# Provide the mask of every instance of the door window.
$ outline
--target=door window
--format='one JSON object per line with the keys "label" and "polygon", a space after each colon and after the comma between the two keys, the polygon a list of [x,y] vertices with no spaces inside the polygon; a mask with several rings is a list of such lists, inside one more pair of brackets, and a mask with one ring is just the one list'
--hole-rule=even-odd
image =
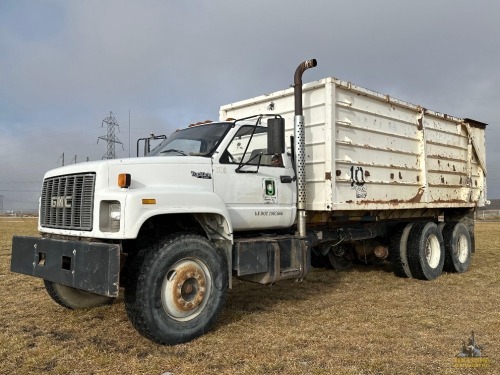
{"label": "door window", "polygon": [[283,167],[283,163],[281,155],[267,154],[267,128],[258,126],[257,127],[248,125],[250,126],[242,126],[235,135],[231,142],[223,153],[220,159],[220,163],[225,164],[241,164],[268,166]]}

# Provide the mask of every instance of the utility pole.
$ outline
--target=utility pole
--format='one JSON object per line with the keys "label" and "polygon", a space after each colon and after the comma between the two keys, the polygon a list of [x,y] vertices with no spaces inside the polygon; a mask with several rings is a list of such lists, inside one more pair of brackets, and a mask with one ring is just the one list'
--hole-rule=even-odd
{"label": "utility pole", "polygon": [[129,138],[128,136],[129,140],[129,157],[131,156],[130,147],[130,109],[129,111],[129,119],[128,124]]}
{"label": "utility pole", "polygon": [[115,146],[116,143],[122,144],[123,149],[123,144],[115,135],[115,128],[120,127],[114,116],[112,112],[109,113],[111,114],[102,121],[102,125],[104,128],[104,124],[107,124],[107,135],[98,137],[98,143],[99,139],[101,139],[107,142],[107,153],[103,157],[103,159],[116,159]]}
{"label": "utility pole", "polygon": [[59,158],[57,162],[62,159],[62,166],[66,165],[65,164],[65,158],[64,160],[65,155],[63,152],[62,154]]}
{"label": "utility pole", "polygon": [[4,196],[2,195],[0,195],[0,212],[3,212],[4,208],[3,206],[3,202]]}

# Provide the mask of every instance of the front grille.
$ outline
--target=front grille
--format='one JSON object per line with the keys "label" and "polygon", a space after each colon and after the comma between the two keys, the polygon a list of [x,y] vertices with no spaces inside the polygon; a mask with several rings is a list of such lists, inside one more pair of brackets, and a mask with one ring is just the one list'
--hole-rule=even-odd
{"label": "front grille", "polygon": [[85,173],[83,174],[67,175],[48,178],[44,180],[41,199],[40,214],[41,227],[91,231],[93,222],[92,217],[92,212],[94,197],[95,173]]}

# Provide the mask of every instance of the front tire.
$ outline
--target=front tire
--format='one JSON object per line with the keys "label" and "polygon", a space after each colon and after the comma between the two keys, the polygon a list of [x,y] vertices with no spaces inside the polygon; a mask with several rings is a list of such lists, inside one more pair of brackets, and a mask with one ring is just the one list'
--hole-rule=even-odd
{"label": "front tire", "polygon": [[472,245],[471,236],[467,228],[464,224],[459,222],[460,223],[446,223],[442,231],[445,249],[445,258],[444,269],[449,272],[454,272],[461,273],[467,271],[470,265],[471,259],[471,253]]}
{"label": "front tire", "polygon": [[433,280],[440,276],[442,272],[444,263],[444,252],[443,239],[440,231],[435,223],[428,222],[414,224],[408,236],[407,251],[408,262],[411,274],[415,278],[425,280]]}
{"label": "front tire", "polygon": [[131,281],[125,291],[125,304],[128,316],[135,328],[145,337],[157,343],[171,345],[189,341],[207,332],[215,322],[225,300],[228,283],[228,272],[226,259],[206,238],[192,234],[177,234],[169,237],[159,245],[140,252],[131,265]]}
{"label": "front tire", "polygon": [[48,294],[55,302],[64,307],[72,310],[96,307],[103,305],[111,304],[115,298],[100,295],[84,291],[71,287],[52,282],[53,281],[44,280],[45,287]]}

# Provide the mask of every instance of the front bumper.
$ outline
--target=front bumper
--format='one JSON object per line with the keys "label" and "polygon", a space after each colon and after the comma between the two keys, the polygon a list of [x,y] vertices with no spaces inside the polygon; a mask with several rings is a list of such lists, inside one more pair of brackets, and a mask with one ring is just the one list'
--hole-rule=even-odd
{"label": "front bumper", "polygon": [[35,237],[13,236],[12,248],[11,271],[45,279],[57,283],[97,294],[113,297],[117,297],[119,292],[120,256],[120,245],[94,242],[62,240],[56,239]]}

